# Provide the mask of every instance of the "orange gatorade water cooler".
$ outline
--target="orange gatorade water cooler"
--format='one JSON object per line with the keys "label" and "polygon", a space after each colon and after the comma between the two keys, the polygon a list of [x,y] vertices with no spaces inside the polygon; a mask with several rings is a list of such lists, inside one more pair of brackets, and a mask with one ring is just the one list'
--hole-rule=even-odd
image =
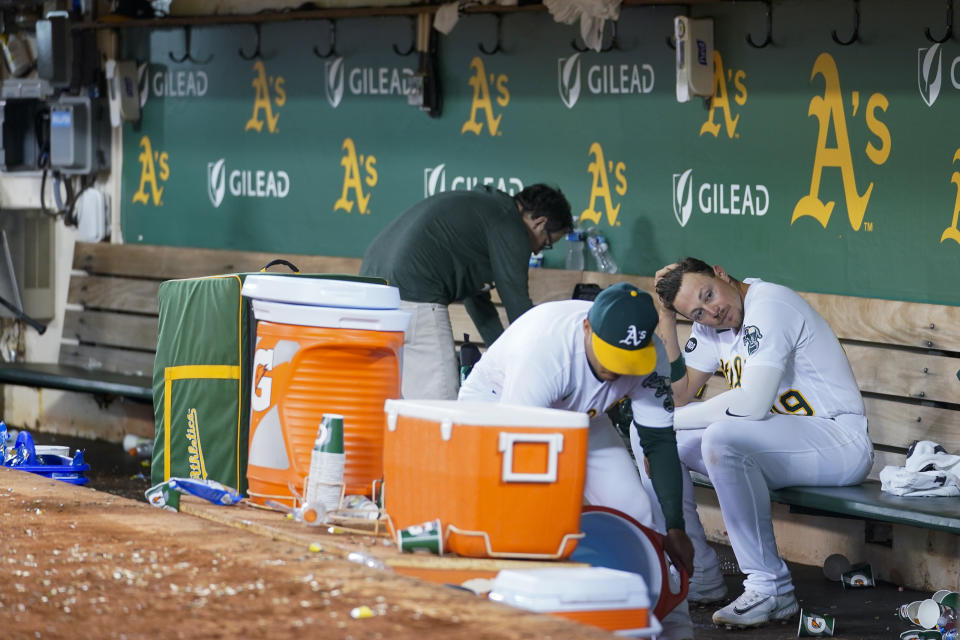
{"label": "orange gatorade water cooler", "polygon": [[384,442],[384,507],[396,531],[439,518],[443,534],[443,550],[463,556],[513,558],[564,558],[572,553],[581,535],[579,526],[586,467],[588,415],[567,411],[478,402],[386,400],[385,407],[387,426]]}
{"label": "orange gatorade water cooler", "polygon": [[383,406],[386,399],[400,397],[402,336],[409,322],[409,314],[399,310],[399,293],[395,287],[347,280],[282,278],[256,275],[246,278],[242,295],[250,297],[257,322],[256,344],[253,365],[248,469],[248,495],[261,504],[269,498],[289,505],[305,493],[304,480],[309,470],[311,450],[324,413],[343,414],[345,463],[344,478],[346,494],[371,494],[372,483],[383,476]]}

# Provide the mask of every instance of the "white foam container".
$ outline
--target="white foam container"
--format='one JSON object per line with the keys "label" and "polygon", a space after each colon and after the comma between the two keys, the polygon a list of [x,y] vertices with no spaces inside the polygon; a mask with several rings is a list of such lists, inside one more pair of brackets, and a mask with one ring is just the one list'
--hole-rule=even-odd
{"label": "white foam container", "polygon": [[393,286],[345,280],[289,276],[265,275],[250,275],[245,279],[241,292],[243,296],[258,300],[292,304],[328,307],[380,310],[397,310],[400,303],[399,289]]}
{"label": "white foam container", "polygon": [[[625,628],[615,628],[614,634],[633,637],[653,637],[663,629],[653,613],[644,579],[637,574],[601,567],[579,567],[575,568],[558,568],[501,570],[494,580],[488,599],[512,606],[541,613],[558,614],[577,620],[576,612],[592,612],[605,611],[615,616],[622,611]],[[637,611],[648,611],[648,626],[640,628],[628,626]]]}

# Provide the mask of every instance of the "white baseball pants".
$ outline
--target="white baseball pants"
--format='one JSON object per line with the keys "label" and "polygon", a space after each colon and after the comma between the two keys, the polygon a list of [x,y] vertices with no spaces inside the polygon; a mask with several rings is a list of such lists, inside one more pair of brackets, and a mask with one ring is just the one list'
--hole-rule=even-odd
{"label": "white baseball pants", "polygon": [[[752,421],[731,419],[713,423],[705,429],[678,430],[677,439],[681,461],[689,468],[708,475],[716,490],[725,526],[740,567],[747,576],[743,584],[746,589],[769,595],[785,595],[794,589],[787,566],[778,553],[772,522],[769,490],[790,486],[840,486],[858,484],[866,478],[872,466],[873,450],[864,416],[847,414],[832,419],[774,414],[762,420]],[[693,540],[697,555],[708,544],[692,498],[692,485],[687,475],[684,480],[684,514],[688,536]],[[704,561],[716,563],[715,553],[705,553]]]}

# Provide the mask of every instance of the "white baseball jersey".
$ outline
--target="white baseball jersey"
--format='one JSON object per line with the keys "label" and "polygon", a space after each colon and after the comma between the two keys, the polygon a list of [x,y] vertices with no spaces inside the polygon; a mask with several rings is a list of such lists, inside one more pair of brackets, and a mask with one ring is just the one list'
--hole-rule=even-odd
{"label": "white baseball jersey", "polygon": [[647,376],[622,376],[611,382],[601,381],[592,373],[585,350],[585,334],[583,322],[593,302],[578,300],[542,303],[519,317],[490,347],[475,366],[461,389],[460,398],[482,396],[492,393],[505,403],[554,408],[587,413],[592,420],[610,421],[602,414],[626,396],[630,398],[635,422],[646,427],[673,427],[673,405],[669,375],[670,368],[664,347],[657,337],[653,337],[657,353],[657,369]]}
{"label": "white baseball jersey", "polygon": [[789,288],[757,279],[744,279],[750,285],[744,300],[744,318],[740,331],[728,330],[719,331],[694,323],[692,334],[684,349],[686,365],[701,372],[722,371],[732,389],[739,387],[744,369],[752,364],[773,368],[782,372],[776,399],[772,408],[774,412],[791,415],[813,415],[830,419],[841,414],[864,414],[863,400],[846,356],[830,326],[803,298]]}

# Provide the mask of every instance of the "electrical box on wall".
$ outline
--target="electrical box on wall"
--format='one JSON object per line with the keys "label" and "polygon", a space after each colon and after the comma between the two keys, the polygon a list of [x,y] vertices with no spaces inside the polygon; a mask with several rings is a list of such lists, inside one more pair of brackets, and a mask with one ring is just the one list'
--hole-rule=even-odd
{"label": "electrical box on wall", "polygon": [[42,141],[46,134],[48,107],[44,100],[28,98],[26,99],[0,99],[0,171],[8,172],[21,171],[34,171],[39,169]]}
{"label": "electrical box on wall", "polygon": [[109,167],[109,132],[107,127],[105,107],[101,101],[94,101],[85,96],[61,96],[58,101],[50,104],[50,167],[58,170],[65,175],[90,174]]}
{"label": "electrical box on wall", "polygon": [[68,14],[64,12],[50,12],[45,20],[37,20],[35,27],[37,52],[37,75],[46,80],[54,87],[67,87],[71,81],[71,72],[73,64],[73,46]]}
{"label": "electrical box on wall", "polygon": [[712,96],[714,92],[714,34],[712,18],[694,19],[687,16],[676,16],[674,20],[676,47],[676,94],[678,102],[687,102],[696,96]]}

